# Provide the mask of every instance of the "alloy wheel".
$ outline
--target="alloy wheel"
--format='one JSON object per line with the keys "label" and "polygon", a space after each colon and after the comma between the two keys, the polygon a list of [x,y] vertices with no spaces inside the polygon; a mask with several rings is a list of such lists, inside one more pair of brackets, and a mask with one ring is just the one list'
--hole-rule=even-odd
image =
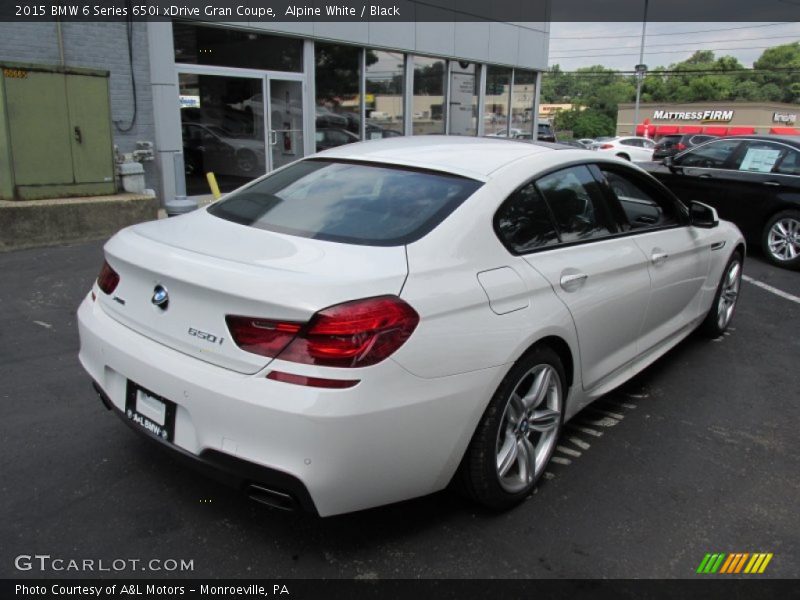
{"label": "alloy wheel", "polygon": [[548,364],[540,364],[529,370],[519,381],[511,393],[503,414],[496,443],[496,466],[498,479],[501,486],[508,493],[517,493],[523,490],[539,477],[555,445],[560,424],[563,401],[561,381],[554,367]]}
{"label": "alloy wheel", "polygon": [[733,315],[738,297],[741,280],[741,263],[737,260],[731,263],[725,275],[719,297],[717,309],[717,323],[720,330],[724,330],[729,323]]}
{"label": "alloy wheel", "polygon": [[800,255],[800,221],[794,218],[786,217],[775,222],[769,231],[767,243],[769,251],[776,260],[783,261],[793,260]]}

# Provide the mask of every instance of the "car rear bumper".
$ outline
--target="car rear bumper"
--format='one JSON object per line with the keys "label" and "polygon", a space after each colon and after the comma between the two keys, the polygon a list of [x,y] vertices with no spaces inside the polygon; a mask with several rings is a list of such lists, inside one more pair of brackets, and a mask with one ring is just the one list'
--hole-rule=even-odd
{"label": "car rear bumper", "polygon": [[[79,307],[80,361],[97,386],[105,403],[127,421],[125,410],[129,380],[176,404],[174,441],[162,443],[176,453],[250,493],[252,484],[289,496],[287,502],[325,516],[367,508],[431,493],[446,487],[504,370],[502,366],[433,380],[416,377],[390,359],[366,369],[350,370],[326,369],[273,361],[267,369],[254,375],[245,375],[192,358],[138,334],[108,316],[89,296]],[[361,383],[350,389],[320,389],[268,380],[265,375],[272,368],[309,376],[359,378]],[[128,423],[149,437],[158,439],[137,425]]]}

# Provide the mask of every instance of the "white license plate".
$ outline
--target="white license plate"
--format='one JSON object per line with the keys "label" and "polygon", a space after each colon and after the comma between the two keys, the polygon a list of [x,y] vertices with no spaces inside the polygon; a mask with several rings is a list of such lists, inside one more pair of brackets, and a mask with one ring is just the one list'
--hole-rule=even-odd
{"label": "white license plate", "polygon": [[165,403],[151,396],[139,389],[136,396],[136,411],[143,416],[163,427],[166,420],[166,407]]}

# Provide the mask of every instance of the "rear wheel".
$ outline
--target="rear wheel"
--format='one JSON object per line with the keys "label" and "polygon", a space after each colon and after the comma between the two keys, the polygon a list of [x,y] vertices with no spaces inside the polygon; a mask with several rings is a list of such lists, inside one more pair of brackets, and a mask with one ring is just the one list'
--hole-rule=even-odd
{"label": "rear wheel", "polygon": [[716,338],[722,335],[727,329],[733,317],[739,295],[742,273],[742,255],[737,251],[733,255],[726,266],[716,292],[713,303],[705,319],[700,327],[701,332],[712,338]]}
{"label": "rear wheel", "polygon": [[800,268],[800,211],[788,210],[776,214],[767,222],[762,235],[762,248],[769,261],[779,266],[796,269]]}
{"label": "rear wheel", "polygon": [[526,354],[509,372],[495,393],[474,435],[461,466],[462,487],[473,500],[490,508],[503,509],[512,507],[529,495],[544,471],[556,445],[563,421],[564,401],[566,390],[564,368],[558,355],[548,347],[538,347]]}
{"label": "rear wheel", "polygon": [[616,156],[625,160],[629,161],[631,160],[629,155],[622,153],[620,153],[616,155]]}

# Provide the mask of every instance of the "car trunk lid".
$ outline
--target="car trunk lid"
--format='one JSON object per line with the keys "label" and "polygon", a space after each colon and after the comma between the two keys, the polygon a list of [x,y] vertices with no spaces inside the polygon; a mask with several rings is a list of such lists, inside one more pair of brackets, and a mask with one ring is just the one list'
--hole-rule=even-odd
{"label": "car trunk lid", "polygon": [[[155,341],[207,362],[243,373],[253,374],[265,367],[272,359],[240,350],[233,342],[225,321],[226,314],[305,323],[318,310],[350,300],[388,294],[399,294],[408,272],[404,246],[376,247],[329,242],[287,235],[244,226],[210,216],[204,209],[187,215],[133,226],[114,236],[105,246],[106,259],[121,279],[112,295],[100,294],[99,303],[112,318]],[[153,297],[157,286],[162,286],[168,293],[167,305],[157,306]]]}

